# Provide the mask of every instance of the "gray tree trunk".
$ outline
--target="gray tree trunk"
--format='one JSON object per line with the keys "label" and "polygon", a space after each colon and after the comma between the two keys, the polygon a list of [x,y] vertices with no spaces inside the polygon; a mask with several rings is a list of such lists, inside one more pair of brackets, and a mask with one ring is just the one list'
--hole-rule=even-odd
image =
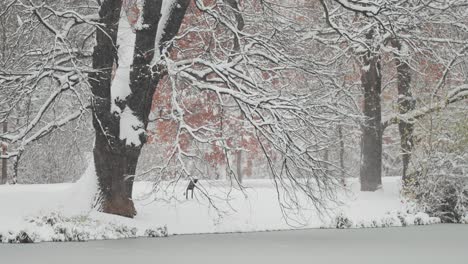
{"label": "gray tree trunk", "polygon": [[[6,184],[8,180],[7,159],[2,159],[2,171],[0,184]],[[2,128],[3,126],[3,133],[6,133],[8,129],[8,122],[5,120],[3,123]],[[0,148],[1,154],[5,155],[7,154],[7,150],[6,145],[4,146],[0,146]]]}
{"label": "gray tree trunk", "polygon": [[[137,146],[133,145],[129,146],[119,138],[120,116],[111,113],[111,73],[113,64],[118,62],[116,44],[118,27],[122,5],[122,0],[104,0],[99,13],[103,26],[96,33],[96,44],[93,54],[93,68],[97,71],[90,74],[89,79],[93,96],[92,100],[93,124],[96,134],[94,152],[94,159],[99,187],[98,208],[104,212],[129,217],[136,215],[136,211],[132,199],[133,178],[141,151],[142,146],[146,141],[146,136],[141,133],[140,138],[141,144]],[[149,65],[154,55],[154,49],[159,20],[161,16],[161,1],[149,1],[145,3],[143,12],[143,20],[146,27],[136,32],[135,50],[132,68],[130,75],[130,84],[131,94],[123,101],[116,102],[122,109],[126,107],[132,110],[135,116],[143,123],[146,130],[154,92],[163,74],[159,69],[151,69]],[[177,6],[171,14],[162,37],[162,43],[171,39],[177,34],[183,19],[189,0],[177,0]]]}
{"label": "gray tree trunk", "polygon": [[[415,109],[415,101],[411,92],[411,69],[407,62],[397,54],[396,56],[398,87],[398,110],[401,115]],[[408,182],[407,173],[411,156],[411,152],[413,147],[414,142],[413,137],[414,125],[401,120],[398,122],[400,137],[400,147],[402,155],[402,160],[403,166],[402,177],[404,186]],[[402,51],[402,44],[397,40],[392,41],[392,45],[400,51]]]}
{"label": "gray tree trunk", "polygon": [[[362,87],[364,91],[364,107],[363,112],[366,119],[362,127],[361,146],[360,182],[361,186],[361,191],[374,191],[380,188],[382,181],[382,143],[381,106],[381,59],[379,55],[368,50],[362,57],[363,65],[362,73],[361,77]],[[367,35],[368,40],[372,42],[372,32]]]}
{"label": "gray tree trunk", "polygon": [[242,171],[242,151],[240,150],[238,150],[236,154],[237,158],[236,156],[237,165],[236,166],[237,176],[239,183],[242,183],[243,178]]}

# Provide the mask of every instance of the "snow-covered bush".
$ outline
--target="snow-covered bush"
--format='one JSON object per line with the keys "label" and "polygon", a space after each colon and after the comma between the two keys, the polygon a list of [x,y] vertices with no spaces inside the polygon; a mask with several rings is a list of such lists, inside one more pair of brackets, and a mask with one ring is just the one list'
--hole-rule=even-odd
{"label": "snow-covered bush", "polygon": [[32,238],[30,237],[26,231],[22,230],[17,233],[11,232],[6,236],[4,236],[0,234],[0,242],[3,241],[3,237],[5,237],[5,241],[9,243],[32,243],[34,242]]}
{"label": "snow-covered bush", "polygon": [[415,213],[411,213],[398,211],[396,212],[388,212],[383,216],[378,218],[368,219],[362,219],[358,220],[352,219],[343,213],[339,213],[334,219],[334,221],[330,224],[329,228],[336,228],[340,229],[353,228],[374,228],[397,227],[402,227],[416,225],[427,225],[440,223],[440,219],[437,217],[432,217],[425,213],[421,212]]}
{"label": "snow-covered bush", "polygon": [[468,154],[462,155],[454,153],[445,153],[439,152],[431,156],[418,172],[413,174],[405,191],[406,194],[410,199],[415,201],[421,210],[432,216],[439,217],[443,222],[454,223],[460,223],[468,210]]}
{"label": "snow-covered bush", "polygon": [[346,216],[342,213],[339,213],[335,218],[335,228],[342,229],[346,228],[350,228],[353,226],[353,222]]}
{"label": "snow-covered bush", "polygon": [[28,243],[48,241],[60,242],[79,241],[110,239],[133,238],[144,236],[149,237],[164,237],[168,236],[167,227],[162,227],[151,229],[147,229],[143,232],[138,232],[137,228],[115,223],[102,222],[92,219],[87,216],[82,216],[66,217],[56,213],[52,213],[45,216],[30,218],[28,229],[17,231],[10,231],[6,234],[0,234],[0,241],[8,243]]}
{"label": "snow-covered bush", "polygon": [[450,114],[446,115],[442,112],[436,112],[416,124],[422,128],[417,131],[417,143],[411,157],[413,168],[413,172],[409,174],[409,179],[403,191],[409,201],[416,204],[415,211],[423,211],[432,216],[438,217],[444,222],[461,222],[468,209],[468,115],[466,115],[466,103],[462,103],[458,106],[450,108]]}
{"label": "snow-covered bush", "polygon": [[468,224],[468,213],[464,215],[461,219],[460,223],[464,224]]}

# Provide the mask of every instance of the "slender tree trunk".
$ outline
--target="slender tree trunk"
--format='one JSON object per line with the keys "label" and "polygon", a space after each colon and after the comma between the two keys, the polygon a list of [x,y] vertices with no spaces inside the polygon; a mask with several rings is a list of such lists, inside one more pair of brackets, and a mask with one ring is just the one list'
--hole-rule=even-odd
{"label": "slender tree trunk", "polygon": [[[409,64],[397,54],[396,57],[398,84],[398,110],[401,115],[415,109],[415,101],[411,92],[411,70]],[[413,146],[413,137],[414,125],[401,120],[398,122],[400,137],[400,147],[402,155],[402,160],[403,166],[402,177],[404,186],[408,181],[407,174]],[[398,52],[402,52],[402,43],[397,40],[392,41],[392,45],[400,51]]]}
{"label": "slender tree trunk", "polygon": [[[8,177],[7,172],[8,174],[7,165],[7,159],[2,159],[2,172],[0,184],[6,184],[8,180]],[[7,145],[5,144],[0,146],[0,150],[4,156],[5,155],[7,154]],[[3,123],[3,133],[6,133],[8,129],[8,122],[5,120]]]}
{"label": "slender tree trunk", "polygon": [[12,177],[11,184],[17,184],[18,173],[19,169],[19,164],[23,151],[24,150],[20,150],[15,158],[13,165],[13,173]]}
{"label": "slender tree trunk", "polygon": [[239,183],[242,183],[243,178],[242,171],[242,151],[240,150],[238,150],[236,154],[237,158],[236,156],[237,165],[236,168],[237,172],[237,176]]}
{"label": "slender tree trunk", "polygon": [[[235,17],[237,24],[237,30],[242,31],[245,25],[244,20],[239,8],[238,1],[236,0],[225,0],[226,3],[233,9]],[[242,150],[238,150],[236,154],[237,166],[236,166],[238,182],[242,183],[243,178],[242,171]],[[235,52],[239,52],[240,50],[240,40],[238,36],[239,35],[234,35],[234,42],[233,51]],[[242,113],[240,117],[242,121],[243,119]],[[242,140],[242,134],[240,136],[240,140]],[[242,133],[243,132],[241,130],[240,133]]]}
{"label": "slender tree trunk", "polygon": [[[374,191],[380,188],[382,181],[382,143],[381,106],[381,57],[368,51],[363,57],[363,66],[361,78],[362,84],[364,91],[364,107],[363,112],[366,119],[364,125],[362,126],[361,149],[360,180],[361,186],[361,191]],[[368,39],[372,39],[372,33],[368,33]]]}
{"label": "slender tree trunk", "polygon": [[340,143],[340,150],[339,155],[341,174],[342,183],[345,187],[346,184],[345,179],[345,166],[344,162],[345,148],[343,134],[342,129],[342,125],[338,126],[338,135]]}
{"label": "slender tree trunk", "polygon": [[[104,212],[129,217],[133,217],[136,213],[132,198],[133,179],[143,143],[146,143],[146,133],[139,133],[140,144],[127,144],[127,141],[120,138],[120,114],[111,112],[111,82],[112,66],[118,62],[116,46],[117,33],[122,6],[122,0],[104,0],[99,13],[103,26],[96,33],[96,44],[93,54],[93,68],[97,71],[90,74],[89,79],[93,96],[92,102],[93,118],[93,124],[96,134],[94,150],[94,159],[99,186],[98,201],[98,208]],[[135,48],[132,68],[130,74],[130,95],[123,100],[118,102],[118,107],[129,112],[144,125],[142,129],[146,130],[154,92],[162,76],[160,69],[151,69],[150,64],[154,56],[154,50],[158,25],[161,15],[161,1],[147,0],[144,5],[143,14],[144,27],[136,32]],[[189,0],[178,0],[169,18],[161,39],[160,47],[162,51],[162,43],[171,39],[177,34],[183,19]],[[132,124],[126,124],[137,130]]]}

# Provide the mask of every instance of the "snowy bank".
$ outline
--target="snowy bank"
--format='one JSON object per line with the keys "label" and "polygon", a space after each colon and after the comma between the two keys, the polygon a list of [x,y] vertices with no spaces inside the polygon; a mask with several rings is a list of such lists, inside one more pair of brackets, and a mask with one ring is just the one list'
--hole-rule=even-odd
{"label": "snowy bank", "polygon": [[0,186],[0,234],[2,242],[22,242],[61,241],[124,238],[143,236],[163,236],[176,234],[241,232],[294,229],[295,228],[349,228],[401,226],[436,223],[440,221],[422,213],[412,214],[408,212],[407,207],[400,197],[400,179],[396,177],[383,178],[383,189],[376,192],[369,193],[359,192],[359,182],[355,179],[348,180],[349,191],[340,194],[343,204],[337,207],[327,216],[319,217],[313,209],[304,210],[298,215],[294,215],[286,222],[277,201],[276,192],[270,180],[245,180],[244,184],[247,188],[242,192],[238,190],[231,190],[225,181],[201,181],[202,186],[214,197],[226,197],[226,193],[230,191],[229,200],[218,202],[215,210],[197,189],[194,200],[186,200],[184,194],[184,186],[160,189],[155,193],[151,193],[152,184],[148,182],[136,182],[134,188],[134,199],[138,214],[134,219],[130,219],[101,213],[89,209],[97,186],[95,177],[91,169],[75,184],[23,185],[12,185]]}

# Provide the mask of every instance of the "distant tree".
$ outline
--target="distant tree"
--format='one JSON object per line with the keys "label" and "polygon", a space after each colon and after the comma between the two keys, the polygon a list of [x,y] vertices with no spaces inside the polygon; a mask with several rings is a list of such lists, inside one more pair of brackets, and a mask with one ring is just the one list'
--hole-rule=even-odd
{"label": "distant tree", "polygon": [[[363,94],[363,111],[364,119],[361,124],[361,159],[360,168],[361,190],[366,191],[373,191],[378,189],[381,183],[382,173],[382,157],[383,135],[385,128],[392,124],[399,124],[401,141],[400,145],[403,163],[403,174],[405,181],[411,152],[413,147],[413,121],[408,119],[400,119],[393,117],[389,120],[383,120],[382,114],[382,79],[385,72],[382,61],[391,46],[397,65],[398,116],[424,116],[423,112],[427,112],[427,108],[415,109],[415,102],[410,89],[412,85],[411,67],[418,68],[417,59],[409,60],[417,56],[429,59],[431,65],[447,64],[445,74],[437,78],[436,85],[431,86],[433,94],[439,93],[441,87],[448,83],[445,77],[450,70],[455,60],[447,61],[440,58],[440,54],[454,54],[457,59],[464,57],[466,41],[452,33],[466,34],[466,12],[460,11],[466,8],[460,0],[447,3],[433,3],[426,5],[419,3],[410,3],[406,1],[394,1],[390,4],[385,1],[368,2],[364,1],[334,0],[335,1],[320,0],[328,26],[340,37],[334,44],[345,48],[361,61],[361,83]],[[447,97],[452,98],[436,104],[432,99],[430,108],[434,110],[467,98],[459,87],[454,87],[453,91],[446,92]],[[452,48],[446,49],[440,42],[447,42],[457,47],[455,53]],[[426,37],[437,32],[438,37]]]}

